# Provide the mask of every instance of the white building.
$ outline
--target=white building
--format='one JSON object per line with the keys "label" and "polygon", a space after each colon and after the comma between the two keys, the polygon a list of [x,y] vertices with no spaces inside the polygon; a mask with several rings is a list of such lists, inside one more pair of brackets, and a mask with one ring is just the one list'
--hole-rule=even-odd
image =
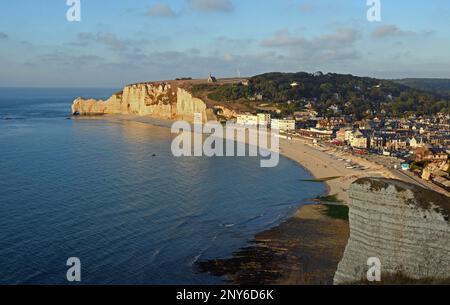
{"label": "white building", "polygon": [[271,122],[271,116],[270,114],[260,113],[258,115],[257,113],[258,121],[258,125],[263,126],[269,126]]}
{"label": "white building", "polygon": [[283,131],[294,131],[296,128],[296,122],[295,120],[279,119],[272,119],[271,122],[271,128],[276,130]]}
{"label": "white building", "polygon": [[207,81],[209,83],[216,83],[217,81],[216,77],[215,77],[210,73],[208,78]]}
{"label": "white building", "polygon": [[350,140],[350,144],[353,148],[366,149],[368,148],[368,139],[361,133],[362,132],[358,130],[353,133],[349,140]]}
{"label": "white building", "polygon": [[415,149],[416,148],[425,146],[423,144],[422,138],[420,141],[418,140],[414,137],[413,138],[409,140],[409,143],[410,147]]}
{"label": "white building", "polygon": [[260,113],[256,115],[248,114],[241,114],[237,116],[237,122],[235,122],[239,125],[250,126],[259,126],[257,125],[264,126],[269,126],[271,122],[271,114]]}
{"label": "white building", "polygon": [[235,122],[239,125],[248,126],[257,126],[258,124],[258,116],[249,114],[241,114],[237,116],[237,121]]}

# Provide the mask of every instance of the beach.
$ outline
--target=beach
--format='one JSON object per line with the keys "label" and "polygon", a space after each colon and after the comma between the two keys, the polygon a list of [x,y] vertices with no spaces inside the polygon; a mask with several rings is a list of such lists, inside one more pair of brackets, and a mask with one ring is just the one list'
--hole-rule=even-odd
{"label": "beach", "polygon": [[[351,184],[357,179],[365,177],[374,177],[395,178],[388,170],[381,166],[365,160],[348,155],[336,155],[327,153],[327,150],[322,151],[307,140],[296,138],[290,140],[280,139],[280,153],[284,156],[289,158],[297,162],[311,173],[317,180],[325,183],[328,187],[329,195],[336,195],[337,199],[345,203],[348,202],[348,190]],[[364,170],[360,170],[348,168],[344,161],[340,161],[336,158],[344,158],[356,163],[365,168]]]}
{"label": "beach", "polygon": [[221,258],[198,262],[198,267],[200,271],[223,277],[231,284],[238,285],[331,285],[338,264],[341,259],[346,246],[349,235],[349,227],[345,216],[330,216],[328,209],[333,206],[317,204],[303,206],[291,217],[276,227],[257,233],[248,246],[238,250],[229,258]]}
{"label": "beach", "polygon": [[[289,158],[297,162],[306,169],[319,181],[326,183],[329,191],[329,195],[334,195],[345,204],[349,199],[347,191],[352,183],[360,178],[371,177],[379,177],[400,180],[409,183],[415,184],[421,187],[427,188],[445,195],[450,196],[448,192],[430,182],[422,180],[411,173],[387,167],[346,152],[339,151],[335,149],[312,144],[310,140],[298,138],[294,138],[291,140],[280,139],[280,153],[284,156]],[[354,166],[348,166],[349,162],[355,165],[359,168],[349,168]]]}

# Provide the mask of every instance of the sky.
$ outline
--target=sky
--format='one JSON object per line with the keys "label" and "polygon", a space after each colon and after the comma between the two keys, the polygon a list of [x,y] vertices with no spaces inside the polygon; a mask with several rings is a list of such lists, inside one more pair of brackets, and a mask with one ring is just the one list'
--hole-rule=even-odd
{"label": "sky", "polygon": [[66,14],[69,7],[65,0],[0,0],[0,87],[118,87],[135,82],[173,79],[179,77],[206,78],[210,72],[219,77],[251,76],[267,72],[322,71],[385,78],[422,77],[450,78],[450,0],[381,0],[381,22],[367,21],[367,0],[137,0],[133,1],[103,0],[81,0],[81,22],[68,22]]}

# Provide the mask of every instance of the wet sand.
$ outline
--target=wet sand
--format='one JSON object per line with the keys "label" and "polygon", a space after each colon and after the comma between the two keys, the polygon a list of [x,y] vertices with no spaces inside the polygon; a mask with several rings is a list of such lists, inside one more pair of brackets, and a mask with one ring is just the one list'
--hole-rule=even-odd
{"label": "wet sand", "polygon": [[257,234],[249,246],[234,253],[230,259],[217,259],[200,262],[197,265],[200,272],[206,272],[216,276],[223,276],[230,284],[241,285],[331,285],[337,265],[342,257],[349,235],[349,228],[346,220],[332,218],[326,215],[326,207],[322,205],[305,205],[292,217],[280,225],[264,232]]}

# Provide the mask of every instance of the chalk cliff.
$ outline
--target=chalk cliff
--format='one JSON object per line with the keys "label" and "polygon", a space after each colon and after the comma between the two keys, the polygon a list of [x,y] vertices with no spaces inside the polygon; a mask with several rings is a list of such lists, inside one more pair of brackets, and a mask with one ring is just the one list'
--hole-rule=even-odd
{"label": "chalk cliff", "polygon": [[377,178],[364,178],[357,181],[351,186],[349,206],[350,237],[343,258],[339,264],[334,280],[335,285],[356,282],[366,279],[366,274],[368,269],[367,260],[372,257],[378,257],[381,262],[381,276],[402,274],[402,276],[416,280],[425,279],[440,279],[444,280],[450,278],[450,225],[449,221],[450,207],[450,198],[440,194],[409,184],[400,181]]}
{"label": "chalk cliff", "polygon": [[144,116],[174,120],[184,120],[192,122],[195,113],[202,113],[204,121],[216,120],[215,111],[218,111],[213,107],[208,107],[204,101],[195,97],[185,89],[180,87],[176,83],[164,82],[158,83],[144,83],[129,85],[124,88],[121,92],[114,94],[106,101],[99,100],[78,98],[72,104],[72,115],[93,115],[116,114],[126,114]]}

